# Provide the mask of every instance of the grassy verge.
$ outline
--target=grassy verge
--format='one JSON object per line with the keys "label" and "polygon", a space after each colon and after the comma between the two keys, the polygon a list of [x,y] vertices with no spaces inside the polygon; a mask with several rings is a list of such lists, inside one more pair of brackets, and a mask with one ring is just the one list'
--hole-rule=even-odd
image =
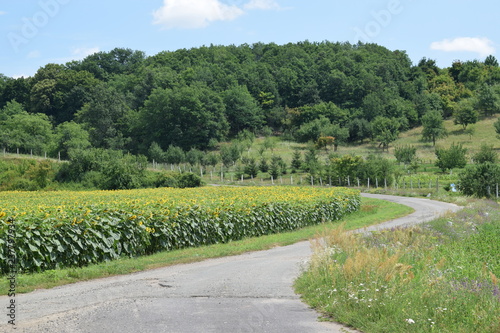
{"label": "grassy verge", "polygon": [[[113,261],[81,268],[62,269],[46,271],[41,273],[17,275],[17,293],[23,293],[39,289],[50,288],[71,283],[116,275],[125,274],[177,264],[200,261],[206,259],[239,254],[251,251],[263,250],[278,246],[288,245],[299,241],[306,240],[335,227],[340,222],[336,222],[308,227],[297,231],[241,240],[224,244],[220,244],[159,253],[153,255],[136,258],[124,258]],[[354,229],[378,223],[411,213],[411,208],[381,200],[363,198],[361,209],[357,212],[350,215],[342,221],[348,229]],[[7,280],[3,277],[0,281],[0,294],[5,295],[8,290]]]}
{"label": "grassy verge", "polygon": [[434,221],[424,226],[380,232],[365,238],[347,233],[340,228],[331,231],[326,242],[316,243],[316,250],[309,267],[296,282],[296,289],[310,305],[322,312],[328,318],[349,325],[366,333],[381,332],[500,332],[500,256],[500,209],[497,203],[485,201],[476,201],[457,213]]}

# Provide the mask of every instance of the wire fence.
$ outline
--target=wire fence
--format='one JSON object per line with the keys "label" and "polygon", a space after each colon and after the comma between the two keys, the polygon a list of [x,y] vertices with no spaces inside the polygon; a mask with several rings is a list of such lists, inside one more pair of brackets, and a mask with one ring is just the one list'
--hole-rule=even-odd
{"label": "wire fence", "polygon": [[[398,177],[390,181],[385,178],[368,178],[364,179],[358,178],[337,178],[317,176],[313,176],[305,174],[293,174],[281,175],[277,177],[246,177],[240,173],[222,166],[194,166],[187,163],[176,164],[160,163],[154,161],[149,164],[149,168],[154,170],[163,171],[191,172],[199,175],[205,182],[212,183],[232,185],[253,185],[257,186],[270,185],[320,186],[338,186],[358,188],[362,190],[368,190],[377,189],[401,191],[407,190],[411,191],[418,190],[438,191],[442,189],[453,192],[458,192],[457,185],[458,177],[442,176],[420,175]],[[52,159],[61,162],[61,155],[59,152],[56,157],[50,155],[46,152],[42,155],[36,155],[31,150],[29,154],[24,154],[20,153],[19,149],[15,152],[9,152],[3,149],[3,156],[11,155],[9,156],[26,157],[44,159]],[[500,198],[500,188],[499,184],[492,185],[488,185],[486,191],[490,197]]]}

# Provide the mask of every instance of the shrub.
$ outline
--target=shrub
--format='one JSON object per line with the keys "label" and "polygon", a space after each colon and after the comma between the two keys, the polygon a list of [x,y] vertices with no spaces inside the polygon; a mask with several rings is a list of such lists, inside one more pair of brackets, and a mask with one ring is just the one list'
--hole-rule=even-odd
{"label": "shrub", "polygon": [[489,162],[486,163],[476,164],[468,166],[459,176],[459,189],[466,195],[481,197],[491,197],[496,194],[496,188],[500,183],[500,166]]}
{"label": "shrub", "polygon": [[437,159],[435,165],[441,169],[443,173],[447,170],[450,170],[454,168],[463,168],[467,164],[466,155],[467,150],[460,144],[456,145],[453,143],[450,148],[446,149],[442,148],[437,148],[435,152]]}

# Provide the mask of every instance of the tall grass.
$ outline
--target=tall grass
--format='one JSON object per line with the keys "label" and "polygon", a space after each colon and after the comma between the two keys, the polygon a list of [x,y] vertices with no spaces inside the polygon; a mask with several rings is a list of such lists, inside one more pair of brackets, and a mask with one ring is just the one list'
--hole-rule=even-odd
{"label": "tall grass", "polygon": [[354,327],[364,332],[500,332],[500,293],[499,286],[500,266],[500,215],[498,203],[478,202],[456,214],[435,221],[424,226],[384,231],[368,236],[350,234],[339,228],[321,240],[314,243],[315,253],[307,269],[296,282],[296,289],[310,305],[321,311],[327,317]]}

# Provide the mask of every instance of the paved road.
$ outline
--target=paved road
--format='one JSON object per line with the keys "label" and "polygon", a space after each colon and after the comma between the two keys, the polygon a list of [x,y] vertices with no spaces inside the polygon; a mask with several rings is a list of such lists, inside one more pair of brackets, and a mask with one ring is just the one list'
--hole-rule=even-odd
{"label": "paved road", "polygon": [[[352,332],[335,323],[319,322],[317,313],[307,307],[293,291],[292,283],[311,254],[309,242],[301,242],[294,245],[229,257],[203,261],[198,263],[179,265],[127,275],[79,283],[17,296],[16,331],[8,327],[4,314],[0,327],[0,332],[118,332],[122,333],[155,332],[285,332],[289,333],[326,332]],[[424,199],[374,195],[365,195],[402,203],[414,208],[416,212],[404,218],[385,223],[377,228],[416,223],[427,221],[449,210],[457,210],[458,206]],[[8,303],[8,297],[0,297],[0,306],[5,310]]]}

